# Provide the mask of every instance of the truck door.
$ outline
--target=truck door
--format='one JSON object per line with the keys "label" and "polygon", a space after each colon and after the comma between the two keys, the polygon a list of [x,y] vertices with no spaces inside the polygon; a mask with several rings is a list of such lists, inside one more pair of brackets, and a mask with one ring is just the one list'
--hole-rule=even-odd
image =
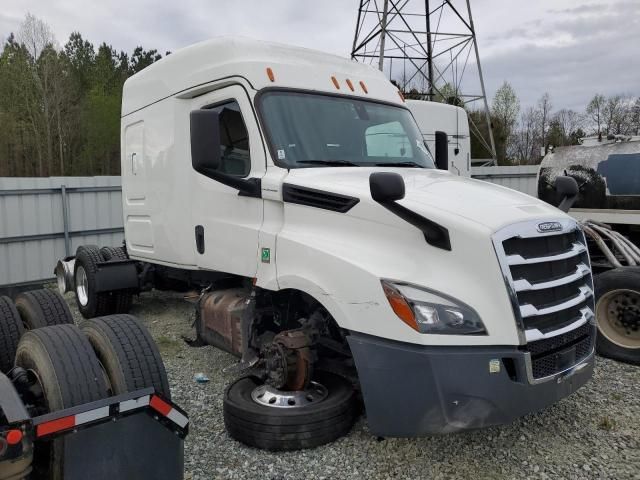
{"label": "truck door", "polygon": [[[239,191],[192,170],[191,209],[193,229],[193,245],[197,267],[250,277],[256,276],[258,239],[263,217],[263,199],[239,195]],[[218,110],[220,121],[221,158],[220,171],[243,178],[262,178],[266,170],[265,152],[252,106],[243,87],[235,85],[195,98],[193,108],[209,108]]]}

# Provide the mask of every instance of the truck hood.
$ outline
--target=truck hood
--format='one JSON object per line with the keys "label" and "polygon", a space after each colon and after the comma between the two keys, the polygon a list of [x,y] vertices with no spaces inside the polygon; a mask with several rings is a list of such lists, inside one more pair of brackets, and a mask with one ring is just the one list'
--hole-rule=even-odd
{"label": "truck hood", "polygon": [[399,203],[417,213],[437,222],[448,223],[447,219],[455,218],[478,224],[495,231],[509,224],[522,221],[555,218],[567,218],[567,215],[556,208],[533,197],[508,188],[481,181],[453,175],[448,172],[434,169],[404,168],[328,167],[319,168],[292,169],[285,179],[285,183],[356,197],[361,201],[349,214],[361,217],[374,217],[382,221],[378,205],[371,197],[369,187],[369,175],[375,172],[392,172],[400,174],[404,179],[406,191],[405,196]]}

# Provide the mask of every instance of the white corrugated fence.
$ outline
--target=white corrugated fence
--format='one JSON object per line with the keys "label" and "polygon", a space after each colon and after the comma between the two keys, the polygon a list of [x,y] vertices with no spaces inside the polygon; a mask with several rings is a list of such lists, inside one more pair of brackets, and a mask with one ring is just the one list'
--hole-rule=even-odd
{"label": "white corrugated fence", "polygon": [[524,165],[522,166],[504,166],[482,167],[471,167],[471,174],[473,178],[505,186],[530,195],[537,197],[537,177],[539,165]]}
{"label": "white corrugated fence", "polygon": [[74,254],[77,247],[82,244],[110,245],[116,246],[121,244],[124,237],[121,200],[121,179],[117,176],[97,177],[4,178],[0,178],[0,286],[28,284],[53,278],[53,271],[57,259]]}

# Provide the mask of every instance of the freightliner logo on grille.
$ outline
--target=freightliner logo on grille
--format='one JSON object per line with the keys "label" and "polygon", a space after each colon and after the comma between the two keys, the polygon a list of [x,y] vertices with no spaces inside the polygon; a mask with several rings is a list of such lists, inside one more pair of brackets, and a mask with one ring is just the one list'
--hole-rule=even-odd
{"label": "freightliner logo on grille", "polygon": [[544,223],[540,223],[537,227],[538,231],[542,233],[553,232],[562,230],[562,225],[558,222],[545,222]]}

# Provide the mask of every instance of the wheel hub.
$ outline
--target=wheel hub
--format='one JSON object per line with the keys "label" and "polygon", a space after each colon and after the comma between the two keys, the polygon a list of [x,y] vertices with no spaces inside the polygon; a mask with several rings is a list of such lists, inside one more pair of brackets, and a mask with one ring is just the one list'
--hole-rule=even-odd
{"label": "wheel hub", "polygon": [[273,341],[262,348],[261,355],[263,359],[267,376],[266,383],[275,388],[286,391],[303,390],[308,386],[313,371],[311,347],[311,342],[308,336],[301,330],[288,330],[280,333],[274,337]]}
{"label": "wheel hub", "polygon": [[605,294],[600,298],[596,307],[599,328],[601,332],[607,339],[625,348],[640,348],[640,292],[632,290],[615,290]]}
{"label": "wheel hub", "polygon": [[280,390],[267,384],[256,387],[251,394],[253,401],[261,405],[277,408],[298,408],[321,402],[328,396],[328,391],[326,387],[316,382],[312,381],[307,388],[303,390],[289,391]]}
{"label": "wheel hub", "polygon": [[88,279],[85,270],[83,266],[78,266],[76,273],[76,277],[75,281],[76,285],[76,293],[78,300],[83,307],[88,304],[88,292],[89,288],[88,283]]}

